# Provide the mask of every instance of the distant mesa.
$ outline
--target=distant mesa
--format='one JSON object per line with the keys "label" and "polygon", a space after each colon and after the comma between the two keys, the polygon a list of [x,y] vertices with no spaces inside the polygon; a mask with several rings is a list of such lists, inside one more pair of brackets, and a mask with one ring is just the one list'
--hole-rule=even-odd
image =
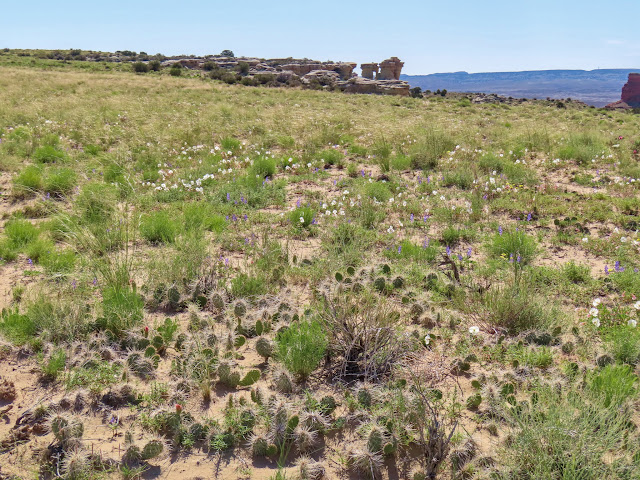
{"label": "distant mesa", "polygon": [[627,109],[640,108],[640,73],[630,73],[627,82],[622,89],[621,100],[607,105],[605,108],[610,109]]}

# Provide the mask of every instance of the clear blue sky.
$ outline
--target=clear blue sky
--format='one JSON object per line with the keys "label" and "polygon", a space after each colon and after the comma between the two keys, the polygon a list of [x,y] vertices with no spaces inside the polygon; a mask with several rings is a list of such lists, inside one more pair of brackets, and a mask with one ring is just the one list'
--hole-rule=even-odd
{"label": "clear blue sky", "polygon": [[237,0],[218,1],[178,0],[113,0],[109,1],[73,0],[5,0],[0,11],[0,47],[58,49],[77,48],[106,51],[131,50],[170,55],[185,53],[214,54],[228,48],[240,55],[274,58],[288,56],[361,62],[380,61],[394,55],[405,61],[404,74],[421,74],[465,70],[469,72],[553,69],[640,68],[640,0],[466,0],[344,1],[326,0],[319,1]]}

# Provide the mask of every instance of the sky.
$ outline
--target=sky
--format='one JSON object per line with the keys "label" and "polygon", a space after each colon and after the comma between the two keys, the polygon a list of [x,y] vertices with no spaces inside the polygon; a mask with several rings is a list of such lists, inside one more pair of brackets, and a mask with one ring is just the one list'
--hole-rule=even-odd
{"label": "sky", "polygon": [[79,0],[7,0],[0,10],[0,48],[55,49],[77,48],[104,51],[129,50],[169,55],[188,54],[215,54],[230,48],[236,55],[264,58],[307,58],[325,61],[378,62],[395,55],[405,62],[404,74],[423,74],[460,71],[479,72],[557,69],[640,68],[640,36],[638,32],[640,0],[475,0],[334,1],[281,1],[127,0],[95,1]]}

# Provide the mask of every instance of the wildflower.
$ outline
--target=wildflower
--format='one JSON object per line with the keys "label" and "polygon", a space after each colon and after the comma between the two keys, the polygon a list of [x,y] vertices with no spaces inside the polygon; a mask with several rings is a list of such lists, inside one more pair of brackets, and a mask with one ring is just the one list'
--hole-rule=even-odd
{"label": "wildflower", "polygon": [[588,241],[588,237],[583,237],[582,240],[583,243],[587,243]]}
{"label": "wildflower", "polygon": [[600,302],[601,304],[601,299],[599,298],[595,298],[592,303],[593,306],[595,307],[599,306]]}
{"label": "wildflower", "polygon": [[640,301],[636,301],[633,305],[634,309],[639,310],[640,310]]}
{"label": "wildflower", "polygon": [[304,217],[301,216],[299,219],[300,221],[300,223],[304,223]]}
{"label": "wildflower", "polygon": [[426,346],[428,346],[430,342],[430,336],[428,333],[424,338],[425,347]]}
{"label": "wildflower", "polygon": [[605,275],[609,275],[609,270],[607,265],[605,265],[604,270]]}
{"label": "wildflower", "polygon": [[182,412],[183,408],[179,403],[176,403],[175,406],[176,413],[178,413],[178,414]]}
{"label": "wildflower", "polygon": [[466,254],[468,259],[469,258],[470,258],[472,253],[472,249],[473,248],[469,247]]}
{"label": "wildflower", "polygon": [[499,235],[502,235],[503,234],[503,230],[501,226],[499,226],[498,231]]}
{"label": "wildflower", "polygon": [[451,249],[450,246],[447,246],[446,249],[446,255],[449,257],[451,253]]}
{"label": "wildflower", "polygon": [[527,218],[528,223],[530,220],[531,222],[532,216],[532,214],[530,213],[528,213]]}
{"label": "wildflower", "polygon": [[468,330],[471,335],[475,335],[475,334],[479,333],[480,330],[478,326],[470,326]]}
{"label": "wildflower", "polygon": [[593,325],[598,328],[601,324],[599,318],[595,317],[592,320]]}
{"label": "wildflower", "polygon": [[630,327],[635,328],[637,325],[637,321],[634,319],[629,319],[628,322],[627,322]]}
{"label": "wildflower", "polygon": [[402,246],[398,246],[398,254],[400,254],[402,250]]}
{"label": "wildflower", "polygon": [[597,308],[593,307],[589,310],[589,316],[597,317],[599,313],[599,310]]}

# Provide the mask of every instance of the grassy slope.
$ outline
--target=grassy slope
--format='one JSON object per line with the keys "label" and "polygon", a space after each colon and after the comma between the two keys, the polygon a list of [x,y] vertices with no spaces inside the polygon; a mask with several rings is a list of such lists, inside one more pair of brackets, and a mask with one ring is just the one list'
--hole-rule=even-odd
{"label": "grassy slope", "polygon": [[[65,391],[71,398],[86,390],[86,405],[95,405],[116,391],[119,400],[100,421],[84,406],[75,412],[104,452],[103,476],[150,466],[157,476],[171,471],[176,457],[124,458],[100,424],[116,414],[141,448],[155,434],[171,444],[188,471],[211,475],[216,450],[225,451],[226,467],[219,475],[258,478],[275,475],[279,465],[299,473],[305,433],[297,430],[280,443],[273,439],[278,419],[322,411],[328,426],[309,423],[321,441],[310,450],[332,479],[362,468],[387,477],[395,467],[423,473],[421,431],[427,427],[420,409],[432,403],[446,426],[459,425],[440,474],[456,478],[485,478],[494,473],[507,478],[633,478],[638,472],[636,434],[630,409],[636,404],[636,376],[625,364],[635,365],[640,357],[640,336],[628,322],[637,318],[633,296],[640,296],[637,219],[639,209],[638,116],[534,102],[517,106],[471,105],[447,98],[412,99],[228,86],[197,77],[176,79],[163,73],[84,72],[82,62],[57,70],[5,67],[0,70],[0,166],[3,194],[0,248],[4,313],[0,327],[12,359],[12,345],[25,345],[38,375],[21,371],[7,379],[35,384],[39,394]],[[383,352],[367,329],[388,333],[388,352],[354,368],[356,375],[336,384],[328,380],[341,372],[346,337],[338,327],[342,318],[352,319],[356,333]],[[295,323],[305,310],[311,324],[322,323],[333,361],[312,364],[310,379],[297,378],[324,343],[310,347],[317,334],[288,339],[275,336],[278,328]],[[10,441],[3,456],[10,472],[57,468],[55,457],[14,456],[17,447]],[[257,368],[261,373],[262,406],[249,400],[249,387],[236,386],[220,363],[243,375]],[[256,319],[273,326],[260,336],[280,346],[280,356],[265,363],[256,352]],[[267,461],[251,460],[248,429],[280,450]],[[385,463],[370,440],[376,427],[393,447]],[[304,396],[305,387],[316,400],[330,394],[340,406],[331,412]],[[594,297],[602,298],[596,327],[587,313]],[[76,443],[50,435],[70,459]],[[302,360],[286,351],[296,338],[302,338]],[[417,387],[444,393],[441,399],[416,395]],[[79,454],[83,478],[92,478],[86,455]],[[250,428],[240,412],[249,408],[258,418]],[[32,405],[38,395],[20,392],[22,404]],[[415,388],[401,388],[391,380],[406,379]],[[265,400],[277,391],[286,404]],[[146,337],[154,341],[148,358]],[[385,371],[386,361],[401,367]],[[602,368],[609,360],[620,366]]]}

